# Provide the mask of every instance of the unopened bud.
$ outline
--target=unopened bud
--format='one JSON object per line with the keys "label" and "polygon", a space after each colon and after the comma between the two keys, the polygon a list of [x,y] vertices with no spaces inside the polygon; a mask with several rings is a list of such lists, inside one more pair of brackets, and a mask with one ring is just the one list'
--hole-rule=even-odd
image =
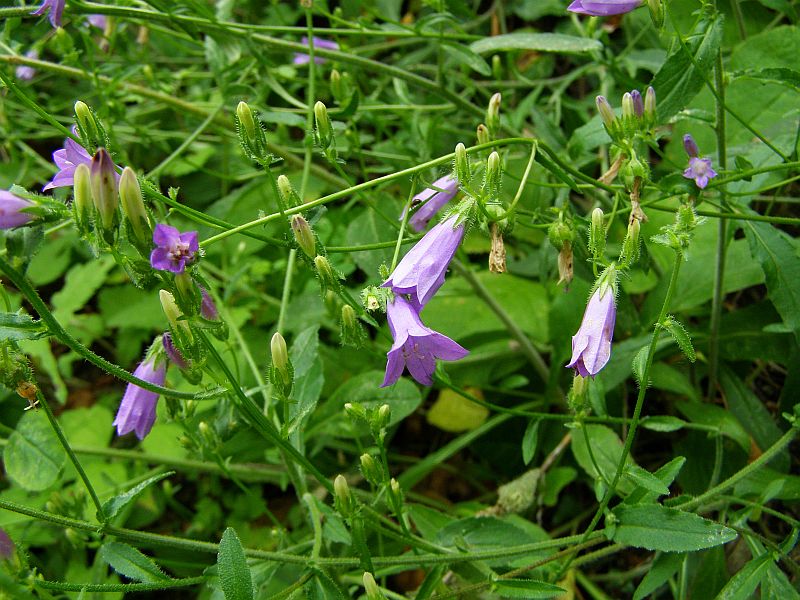
{"label": "unopened bud", "polygon": [[159,290],[159,297],[162,309],[171,327],[174,334],[178,336],[180,345],[190,345],[193,341],[193,336],[190,325],[183,315],[175,300],[174,296],[166,290]]}
{"label": "unopened bud", "polygon": [[318,254],[314,259],[315,266],[322,288],[326,291],[329,289],[337,289],[339,285],[339,276],[334,270],[327,258]]}
{"label": "unopened bud", "polygon": [[320,146],[324,149],[328,149],[331,145],[333,141],[333,130],[326,106],[321,101],[317,101],[314,106],[314,111],[316,126],[317,139]]}
{"label": "unopened bud", "polygon": [[85,163],[81,163],[76,168],[74,174],[73,194],[74,200],[74,215],[75,221],[81,234],[85,235],[91,230],[92,224],[93,203],[92,196],[90,176],[90,169]]}
{"label": "unopened bud", "polygon": [[75,117],[78,124],[79,130],[83,135],[83,138],[95,145],[103,143],[103,137],[95,117],[88,105],[81,101],[77,101],[74,106]]}
{"label": "unopened bud", "polygon": [[502,98],[500,93],[495,93],[490,99],[486,115],[486,124],[492,137],[496,136],[499,126],[501,99]]}
{"label": "unopened bud", "polygon": [[403,494],[402,489],[399,483],[395,478],[391,478],[389,486],[390,491],[394,495],[398,502],[402,502],[403,498]]}
{"label": "unopened bud", "polygon": [[699,153],[699,149],[694,139],[690,134],[686,134],[683,138],[683,142],[684,148],[688,156],[693,158],[698,157]]}
{"label": "unopened bud", "polygon": [[248,104],[241,100],[236,109],[236,115],[240,125],[249,142],[254,146],[257,142],[256,124],[251,110]]}
{"label": "unopened bud", "polygon": [[589,250],[594,260],[599,260],[602,258],[606,242],[606,236],[604,224],[604,215],[602,209],[596,207],[591,214],[591,222],[589,236]]}
{"label": "unopened bud", "polygon": [[354,421],[367,419],[366,411],[363,406],[359,403],[348,403],[350,402],[344,404],[343,408],[344,408],[346,414]]}
{"label": "unopened bud", "polygon": [[630,93],[633,105],[634,114],[637,118],[642,119],[644,112],[644,102],[640,92],[637,90],[632,90]]}
{"label": "unopened bud", "polygon": [[284,201],[288,207],[294,207],[302,204],[302,201],[286,175],[280,175],[277,179],[278,189]]}
{"label": "unopened bud", "polygon": [[129,226],[129,235],[132,234],[134,244],[147,255],[152,246],[152,229],[148,215],[144,205],[141,189],[136,175],[131,168],[125,166],[119,184],[119,194],[123,211]]}
{"label": "unopened bud", "polygon": [[118,197],[116,176],[112,159],[104,148],[99,148],[92,159],[90,170],[92,194],[96,210],[99,214],[104,237],[109,244],[114,244],[118,222]]}
{"label": "unopened bud", "polygon": [[284,384],[289,385],[291,378],[289,372],[289,361],[287,348],[285,340],[280,332],[276,332],[273,336],[270,343],[272,362],[273,367],[278,373],[282,379]]}
{"label": "unopened bud", "polygon": [[348,517],[352,515],[354,507],[354,500],[351,494],[347,481],[343,475],[339,474],[334,480],[335,504],[337,509],[343,517]]}
{"label": "unopened bud", "polygon": [[619,263],[624,266],[629,267],[637,261],[639,256],[639,247],[640,225],[639,219],[631,218],[629,222],[628,228],[619,259]]}
{"label": "unopened bud", "polygon": [[367,481],[374,485],[379,485],[382,480],[382,476],[381,471],[375,461],[369,453],[363,453],[360,458],[361,471]]}
{"label": "unopened bud", "polygon": [[645,120],[648,127],[653,127],[656,123],[656,93],[653,87],[649,86],[646,92],[644,102],[644,108]]}
{"label": "unopened bud", "polygon": [[176,301],[183,314],[189,316],[194,316],[199,312],[202,298],[200,289],[190,274],[186,271],[175,275]]}
{"label": "unopened bud", "polygon": [[647,0],[648,7],[653,25],[658,29],[663,26],[665,17],[665,10],[663,0]]}
{"label": "unopened bud", "polygon": [[171,334],[168,332],[162,335],[162,345],[167,356],[171,362],[181,369],[187,369],[189,366],[189,361],[183,357],[180,351],[175,345]]}
{"label": "unopened bud", "polygon": [[368,572],[364,572],[363,579],[364,586],[367,598],[367,600],[386,600],[386,598],[377,585],[372,574]]}
{"label": "unopened bud", "polygon": [[492,56],[492,72],[494,80],[503,80],[503,63],[501,57],[496,54]]}
{"label": "unopened bud", "polygon": [[469,161],[464,143],[458,143],[455,148],[454,170],[456,177],[461,184],[464,185],[468,184],[471,178],[471,173]]}
{"label": "unopened bud", "polygon": [[596,96],[596,106],[606,129],[610,134],[615,125],[616,118],[612,107],[604,96]]}
{"label": "unopened bud", "polygon": [[377,414],[376,425],[380,428],[384,428],[388,426],[391,420],[391,408],[388,404],[384,404],[379,407]]}
{"label": "unopened bud", "polygon": [[477,143],[480,145],[490,143],[491,139],[488,128],[483,124],[479,124],[477,128]]}
{"label": "unopened bud", "polygon": [[332,69],[330,76],[330,83],[331,91],[333,95],[336,99],[341,99],[343,96],[342,91],[342,81],[340,72],[336,69]]}
{"label": "unopened bud", "polygon": [[559,278],[557,285],[564,283],[568,287],[573,278],[573,253],[571,241],[565,240],[559,252],[557,261],[559,274]]}
{"label": "unopened bud", "polygon": [[495,202],[499,201],[500,191],[500,187],[502,176],[502,168],[500,155],[495,151],[490,154],[487,163],[485,178],[484,189],[486,193],[487,200],[491,202]]}
{"label": "unopened bud", "polygon": [[623,118],[627,121],[634,118],[635,114],[633,99],[631,93],[627,92],[622,96],[622,114]]}
{"label": "unopened bud", "polygon": [[359,322],[354,308],[348,304],[343,304],[341,311],[341,340],[343,345],[358,347],[362,345],[366,335],[363,328]]}
{"label": "unopened bud", "polygon": [[201,295],[200,313],[203,318],[209,321],[215,321],[219,320],[219,313],[215,303],[206,289],[200,287]]}
{"label": "unopened bud", "polygon": [[548,239],[555,248],[560,250],[565,242],[572,242],[575,238],[575,233],[571,218],[567,221],[560,219],[553,222],[548,229]]}
{"label": "unopened bud", "polygon": [[290,224],[295,240],[300,248],[309,258],[313,258],[316,254],[316,241],[312,230],[308,223],[301,214],[296,214],[291,217]]}

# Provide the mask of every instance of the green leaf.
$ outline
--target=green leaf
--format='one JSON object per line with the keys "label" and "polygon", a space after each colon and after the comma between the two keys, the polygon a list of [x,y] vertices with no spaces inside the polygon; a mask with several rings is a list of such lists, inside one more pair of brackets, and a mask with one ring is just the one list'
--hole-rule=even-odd
{"label": "green leaf", "polygon": [[109,257],[98,261],[92,261],[72,267],[66,276],[64,286],[52,296],[53,312],[55,317],[64,324],[68,323],[76,312],[80,310],[90,300],[105,281],[108,273],[115,264]]}
{"label": "green leaf", "polygon": [[693,514],[655,504],[642,504],[633,506],[621,506],[613,511],[617,519],[617,524],[612,536],[613,541],[635,547],[668,552],[688,552],[712,547],[726,543],[738,537],[735,531]]}
{"label": "green leaf", "polygon": [[254,596],[250,568],[247,563],[242,545],[234,529],[228,527],[224,532],[220,543],[217,562],[218,573],[222,589],[226,600],[252,600]]}
{"label": "green leaf", "polygon": [[633,600],[642,600],[654,592],[671,578],[678,570],[686,557],[684,554],[672,553],[663,553],[658,555],[637,588],[634,593]]}
{"label": "green leaf", "polygon": [[514,598],[541,599],[557,597],[566,594],[566,590],[557,586],[541,581],[526,579],[504,579],[495,581],[493,586],[496,593],[504,598]]}
{"label": "green leaf", "polygon": [[294,370],[295,381],[292,393],[292,402],[290,406],[290,422],[286,428],[285,436],[296,430],[315,409],[321,393],[324,381],[323,365],[318,352],[319,341],[318,326],[314,325],[302,331],[296,337],[289,352]]}
{"label": "green leaf", "polygon": [[643,384],[643,380],[649,354],[649,344],[640,348],[634,357],[631,364],[632,371],[639,386],[648,385],[647,381]]}
{"label": "green leaf", "polygon": [[323,571],[314,569],[314,578],[305,585],[306,597],[310,600],[346,600],[346,597],[334,580]]}
{"label": "green leaf", "polygon": [[27,491],[39,491],[47,489],[57,481],[65,462],[66,456],[45,414],[41,411],[28,411],[23,414],[3,451],[3,456],[6,473],[14,482]]}
{"label": "green leaf", "polygon": [[652,431],[663,432],[670,432],[680,430],[686,425],[687,422],[677,417],[667,416],[653,416],[647,418],[641,422],[641,427]]}
{"label": "green leaf", "polygon": [[721,19],[717,18],[711,21],[701,20],[695,29],[685,41],[685,47],[681,44],[675,44],[675,48],[656,75],[651,84],[659,95],[657,107],[659,122],[666,122],[689,104],[703,87],[705,79],[712,79],[711,73],[722,38],[723,29]]}
{"label": "green leaf", "polygon": [[755,591],[767,574],[769,566],[773,564],[772,557],[768,552],[751,560],[730,579],[717,596],[715,600],[748,600],[753,597]]}
{"label": "green leaf", "polygon": [[[386,388],[380,388],[384,375],[383,371],[372,370],[358,375],[348,380],[337,389],[329,401],[325,403],[327,408],[341,414],[344,404],[349,402],[362,404],[366,408],[377,408],[384,404],[388,404],[391,409],[390,426],[397,424],[416,410],[422,400],[418,387],[406,378],[402,378],[395,384]],[[317,413],[324,412],[318,409]]]}
{"label": "green leaf", "polygon": [[469,47],[476,53],[483,54],[514,50],[526,50],[540,52],[569,53],[584,53],[601,50],[603,46],[599,41],[587,38],[554,33],[512,33],[502,35],[487,37],[472,43]]}
{"label": "green leaf", "polygon": [[[617,434],[605,425],[584,425],[596,463],[606,481],[611,481],[614,477],[622,455],[623,445]],[[576,460],[588,475],[594,479],[599,479],[601,475],[596,472],[582,431],[576,430],[572,434],[571,448]],[[618,491],[628,495],[634,489],[634,484],[629,479],[621,478],[617,487]],[[625,465],[629,466],[633,464],[632,458],[628,455]]]}
{"label": "green leaf", "polygon": [[761,596],[762,600],[796,600],[800,599],[800,594],[792,585],[785,574],[775,563],[769,565],[766,577],[762,579],[761,586]]}
{"label": "green leaf", "polygon": [[111,519],[117,515],[120,511],[139,496],[144,491],[150,486],[174,474],[174,471],[169,471],[152,477],[121,494],[114,496],[103,504],[103,511],[104,515],[107,519]]}
{"label": "green leaf", "polygon": [[100,548],[100,557],[118,573],[136,581],[150,583],[165,581],[170,579],[152,560],[135,548],[120,542],[113,541],[105,544]]}
{"label": "green leaf", "polygon": [[[682,456],[678,456],[658,469],[653,475],[664,487],[668,489],[675,479],[685,463],[687,459]],[[659,491],[652,491],[647,487],[640,484],[625,500],[625,503],[629,505],[644,503],[655,502],[659,495],[664,495]]]}
{"label": "green leaf", "polygon": [[38,339],[47,335],[47,328],[39,321],[34,320],[31,316],[23,313],[16,313],[4,312],[0,314],[0,340]]}
{"label": "green leaf", "polygon": [[696,354],[692,344],[691,339],[688,333],[681,323],[671,316],[667,316],[662,325],[671,335],[683,353],[690,362],[695,362],[696,358]]}
{"label": "green leaf", "polygon": [[732,78],[743,78],[752,79],[763,82],[776,83],[786,85],[800,91],[800,72],[793,69],[781,67],[770,67],[772,68],[754,69],[747,69],[730,74]]}
{"label": "green leaf", "polygon": [[720,406],[698,402],[677,402],[674,406],[692,422],[717,428],[722,434],[732,439],[746,452],[750,452],[750,437],[736,418],[729,412]]}
{"label": "green leaf", "polygon": [[797,283],[800,279],[800,260],[798,260],[798,246],[791,238],[768,223],[749,221],[743,221],[746,236],[749,242],[752,255],[760,264],[765,274],[768,296],[786,324],[794,331],[796,340],[800,343],[800,287]]}
{"label": "green leaf", "polygon": [[658,477],[646,470],[635,465],[629,465],[623,474],[634,483],[658,495],[669,495],[669,489]]}
{"label": "green leaf", "polygon": [[527,466],[531,461],[535,454],[538,442],[540,419],[531,419],[524,433],[522,443],[522,452],[524,464]]}
{"label": "green leaf", "polygon": [[487,77],[491,75],[491,69],[488,63],[478,54],[469,48],[458,44],[446,43],[441,46],[447,54],[451,56],[457,63],[465,65],[477,72]]}

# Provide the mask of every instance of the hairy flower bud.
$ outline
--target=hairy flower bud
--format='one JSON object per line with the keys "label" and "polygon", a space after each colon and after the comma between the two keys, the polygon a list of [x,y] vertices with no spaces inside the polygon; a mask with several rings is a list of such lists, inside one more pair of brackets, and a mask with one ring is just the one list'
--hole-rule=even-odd
{"label": "hairy flower bud", "polygon": [[633,99],[631,93],[627,92],[622,96],[622,113],[623,117],[627,122],[635,117],[635,111]]}
{"label": "hairy flower bud", "polygon": [[289,364],[289,360],[287,348],[285,340],[280,332],[276,332],[273,336],[270,343],[272,362],[273,366],[280,376],[285,384],[290,383]]}
{"label": "hairy flower bud", "polygon": [[317,141],[323,150],[327,150],[332,144],[334,140],[333,128],[327,110],[326,105],[318,100],[313,107],[315,117]]}
{"label": "hairy flower bud", "polygon": [[495,150],[490,155],[487,161],[486,171],[485,176],[484,189],[486,200],[490,202],[499,202],[500,194],[500,188],[502,176],[502,166],[500,156]]}
{"label": "hairy flower bud", "polygon": [[640,220],[637,218],[631,218],[629,224],[627,232],[625,237],[619,259],[619,263],[625,267],[630,267],[639,259],[639,248]]}
{"label": "hairy flower bud", "polygon": [[322,288],[326,291],[329,289],[338,289],[340,277],[336,272],[326,257],[318,255],[314,259],[315,266]]}
{"label": "hairy flower bud", "polygon": [[665,10],[663,0],[647,0],[648,7],[654,27],[658,29],[663,26],[665,17]]}
{"label": "hairy flower bud", "polygon": [[655,126],[657,117],[656,112],[656,93],[653,87],[649,86],[646,92],[644,102],[644,113],[646,126],[649,128]]}
{"label": "hairy flower bud", "polygon": [[284,201],[288,207],[294,207],[302,204],[302,201],[289,180],[285,175],[278,175],[277,182],[279,191]]}
{"label": "hairy flower bud", "polygon": [[641,94],[638,90],[632,90],[630,93],[633,105],[634,116],[638,119],[642,119],[644,112],[644,103]]}
{"label": "hairy flower bud", "polygon": [[366,594],[368,600],[386,600],[385,595],[380,590],[372,574],[368,572],[364,572],[363,577],[363,581]]}
{"label": "hairy flower bud", "polygon": [[93,202],[92,197],[90,168],[85,164],[79,164],[76,168],[74,173],[73,198],[74,219],[79,230],[82,235],[87,235],[92,227]]}
{"label": "hairy flower bud", "polygon": [[495,93],[490,99],[486,115],[486,124],[491,136],[496,137],[500,122],[500,116],[499,116],[501,101],[502,98],[500,93]]}
{"label": "hairy flower bud", "polygon": [[606,130],[611,134],[616,122],[616,117],[612,107],[604,96],[596,96],[596,105]]}
{"label": "hairy flower bud", "polygon": [[362,473],[367,481],[373,485],[379,485],[383,479],[381,470],[369,453],[363,453],[360,458],[360,464]]}
{"label": "hairy flower bud", "polygon": [[454,171],[455,171],[456,177],[461,184],[468,184],[471,178],[471,173],[469,161],[464,144],[462,143],[458,143],[455,148]]}
{"label": "hairy flower bud", "polygon": [[593,259],[597,261],[601,260],[605,249],[606,240],[606,236],[604,224],[604,215],[602,209],[596,207],[591,214],[591,222],[589,234],[589,242],[588,247]]}
{"label": "hairy flower bud", "polygon": [[301,214],[296,214],[291,217],[290,224],[295,240],[300,248],[309,258],[313,258],[316,254],[316,241],[312,230],[305,218]]}
{"label": "hairy flower bud", "polygon": [[109,244],[113,244],[116,237],[118,221],[118,209],[119,201],[113,160],[104,148],[99,148],[92,159],[90,170],[92,194],[95,206],[100,218],[100,223],[104,238]]}
{"label": "hairy flower bud", "polygon": [[193,336],[190,325],[183,315],[175,300],[174,296],[166,290],[159,290],[159,297],[162,309],[170,325],[173,335],[178,342],[179,346],[191,345],[193,341]]}
{"label": "hairy flower bud", "polygon": [[355,507],[355,502],[350,491],[347,481],[343,475],[339,474],[334,480],[335,503],[336,507],[340,514],[346,518],[351,516]]}
{"label": "hairy flower bud", "polygon": [[341,311],[341,341],[343,345],[355,347],[360,347],[366,338],[366,334],[363,328],[359,322],[354,308],[348,304],[343,304]]}
{"label": "hairy flower bud", "polygon": [[491,139],[488,128],[482,123],[477,126],[477,143],[480,145],[490,143]]}
{"label": "hairy flower bud", "polygon": [[250,143],[255,146],[257,142],[256,126],[252,112],[248,104],[244,101],[240,101],[236,109],[236,115],[240,125],[245,135]]}
{"label": "hairy flower bud", "polygon": [[75,115],[81,137],[86,141],[90,142],[94,146],[105,144],[104,134],[91,109],[83,101],[77,101],[74,106]]}
{"label": "hairy flower bud", "polygon": [[119,194],[123,212],[127,220],[129,237],[144,256],[148,257],[152,246],[152,227],[144,204],[141,189],[136,175],[130,167],[125,167],[119,182]]}

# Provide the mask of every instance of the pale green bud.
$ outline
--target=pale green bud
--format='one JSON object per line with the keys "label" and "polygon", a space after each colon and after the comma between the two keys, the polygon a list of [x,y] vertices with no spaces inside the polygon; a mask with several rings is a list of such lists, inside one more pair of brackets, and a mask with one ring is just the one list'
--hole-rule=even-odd
{"label": "pale green bud", "polygon": [[74,175],[73,193],[74,201],[74,217],[79,230],[84,236],[91,230],[92,222],[93,204],[90,177],[90,170],[88,166],[82,163],[76,167]]}
{"label": "pale green bud", "polygon": [[343,98],[342,82],[341,75],[339,71],[333,68],[330,75],[330,83],[331,91],[334,97],[338,99]]}
{"label": "pale green bud", "polygon": [[279,191],[283,199],[288,207],[294,207],[303,204],[298,194],[292,185],[289,179],[284,175],[278,175],[277,182]]}
{"label": "pale green bud", "polygon": [[492,140],[491,139],[488,128],[482,123],[477,126],[477,143],[480,145],[488,143]]}
{"label": "pale green bud", "polygon": [[665,17],[665,9],[662,0],[647,0],[648,7],[654,27],[658,29],[663,26]]}
{"label": "pale green bud", "polygon": [[471,173],[469,161],[464,143],[458,143],[455,148],[455,157],[454,161],[456,178],[463,184],[468,184],[471,178]]}
{"label": "pale green bud", "polygon": [[644,115],[646,126],[651,128],[655,125],[657,120],[656,107],[656,93],[653,87],[649,86],[645,94],[644,105]]}
{"label": "pale green bud", "polygon": [[152,245],[152,227],[144,203],[140,186],[136,175],[131,168],[125,166],[119,184],[119,193],[123,211],[129,225],[129,233],[133,234],[133,240],[141,251],[148,253]]}
{"label": "pale green bud", "polygon": [[280,332],[276,332],[273,336],[270,343],[272,361],[272,365],[281,377],[285,385],[289,384],[291,379],[289,371],[289,360],[287,348],[285,340]]}
{"label": "pale green bud", "polygon": [[367,598],[367,600],[386,600],[386,598],[379,588],[372,574],[368,572],[364,572],[363,579],[364,586]]}
{"label": "pale green bud", "polygon": [[347,481],[343,475],[339,474],[334,480],[335,503],[338,511],[345,517],[351,516],[355,507],[355,503],[350,491]]}
{"label": "pale green bud", "polygon": [[79,130],[83,135],[84,139],[95,145],[99,145],[104,143],[104,136],[98,123],[93,113],[86,103],[81,101],[77,101],[74,106],[75,115]]}
{"label": "pale green bud", "polygon": [[317,101],[314,106],[314,112],[316,127],[317,138],[320,145],[323,149],[328,149],[331,145],[333,141],[333,128],[325,104],[320,101]]}
{"label": "pale green bud", "polygon": [[639,259],[640,221],[636,218],[632,218],[630,221],[619,259],[620,264],[626,267],[633,265]]}
{"label": "pale green bud", "polygon": [[612,107],[604,96],[596,96],[596,105],[604,125],[610,135],[616,123],[616,117]]}
{"label": "pale green bud", "polygon": [[375,461],[369,453],[363,453],[360,458],[360,464],[362,473],[367,481],[373,485],[377,485],[381,483],[382,479],[381,471]]}
{"label": "pale green bud", "polygon": [[296,214],[291,217],[290,223],[293,234],[297,243],[300,248],[309,258],[313,258],[316,254],[316,241],[312,230],[308,223],[302,215]]}
{"label": "pale green bud", "polygon": [[496,80],[503,80],[503,63],[501,57],[495,53],[492,58],[492,68],[493,78]]}
{"label": "pale green bud", "polygon": [[252,146],[255,147],[257,143],[257,137],[256,124],[251,110],[248,104],[241,100],[236,109],[236,114],[240,125],[245,135]]}
{"label": "pale green bud", "polygon": [[339,276],[334,270],[327,258],[318,254],[314,259],[314,262],[320,283],[324,290],[333,289],[337,289],[339,285]]}
{"label": "pale green bud", "polygon": [[342,344],[355,347],[360,347],[367,336],[363,328],[359,322],[354,308],[348,304],[344,304],[341,309],[341,338]]}
{"label": "pale green bud", "polygon": [[498,202],[500,194],[500,187],[502,175],[502,168],[500,156],[495,150],[490,155],[487,161],[484,186],[484,190],[486,193],[487,201],[492,202]]}
{"label": "pale green bud", "polygon": [[177,304],[173,295],[168,291],[163,289],[159,291],[159,297],[162,309],[169,323],[175,337],[178,338],[179,346],[190,345],[193,341],[193,336],[190,325],[187,320],[183,318],[183,314]]}
{"label": "pale green bud", "polygon": [[500,123],[500,118],[499,114],[501,103],[501,93],[495,93],[490,99],[486,115],[486,124],[491,136],[496,136]]}
{"label": "pale green bud", "polygon": [[595,260],[600,260],[605,249],[606,239],[603,210],[599,208],[595,208],[591,215],[591,222],[589,236],[589,250]]}
{"label": "pale green bud", "polygon": [[622,101],[622,115],[625,120],[631,120],[635,118],[635,111],[633,99],[630,93],[626,92],[623,96]]}

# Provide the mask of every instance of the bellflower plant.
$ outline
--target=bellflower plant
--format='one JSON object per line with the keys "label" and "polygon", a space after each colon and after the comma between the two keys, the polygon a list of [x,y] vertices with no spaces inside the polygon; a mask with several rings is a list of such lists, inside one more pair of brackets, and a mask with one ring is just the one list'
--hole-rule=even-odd
{"label": "bellflower plant", "polygon": [[436,358],[451,361],[461,359],[467,355],[468,351],[449,338],[427,327],[422,323],[417,308],[403,297],[399,295],[387,303],[387,318],[394,342],[387,355],[387,363],[385,377],[381,387],[385,387],[396,383],[406,367],[414,379],[424,385],[433,385],[432,376],[435,370]]}
{"label": "bellflower plant", "polygon": [[572,338],[572,355],[570,363],[565,367],[575,369],[577,373],[584,377],[596,375],[607,363],[610,358],[612,341],[616,314],[615,296],[616,278],[615,268],[611,266],[600,277],[586,308],[580,328]]}
{"label": "bellflower plant", "polygon": [[8,191],[0,190],[0,229],[8,229],[21,226],[29,222],[36,217],[32,214],[23,211],[25,209],[34,206],[34,203],[19,197]]}
{"label": "bellflower plant", "polygon": [[[335,50],[339,50],[339,45],[335,42],[314,36],[312,44],[314,47],[318,47],[326,49]],[[310,63],[310,57],[308,54],[300,53],[295,53],[293,60],[293,65],[302,65]],[[315,56],[315,64],[322,64],[326,62],[324,58]],[[305,36],[301,38],[301,44],[308,45],[308,38]]]}
{"label": "bellflower plant", "polygon": [[[415,206],[419,204],[424,203],[408,220],[409,227],[416,232],[424,230],[435,214],[457,194],[459,183],[457,179],[449,175],[440,178],[435,181],[432,186],[415,195],[412,200],[411,207]],[[405,210],[399,219],[402,220],[405,215]]]}
{"label": "bellflower plant", "polygon": [[382,287],[390,288],[397,294],[410,294],[412,303],[419,311],[427,303],[444,282],[447,268],[464,236],[466,224],[458,222],[458,216],[454,215],[433,227],[402,259]]}
{"label": "bellflower plant", "polygon": [[592,16],[598,16],[602,17],[623,14],[631,11],[638,7],[642,4],[642,0],[574,0],[569,6],[567,10],[575,13]]}
{"label": "bellflower plant", "polygon": [[[142,388],[133,384],[128,384],[113,424],[116,428],[119,436],[134,432],[141,441],[150,431],[155,421],[156,415],[156,407],[159,394]],[[157,353],[151,352],[133,373],[137,377],[152,384],[163,386],[165,381],[166,371],[166,362]]]}
{"label": "bellflower plant", "polygon": [[49,18],[51,25],[55,28],[61,27],[62,23],[62,16],[65,4],[65,0],[44,0],[40,7],[30,14],[37,16],[40,16],[49,12]]}
{"label": "bellflower plant", "polygon": [[193,263],[199,249],[198,232],[194,231],[183,233],[171,226],[162,224],[157,224],[153,234],[153,241],[156,245],[151,254],[150,259],[151,265],[154,269],[170,271],[174,273],[183,273],[187,265]]}
{"label": "bellflower plant", "polygon": [[683,176],[688,179],[694,179],[696,186],[703,190],[708,184],[709,180],[717,176],[717,174],[712,167],[711,158],[699,158],[699,149],[691,134],[686,134],[683,139],[684,148],[689,157],[689,167],[683,171]]}

